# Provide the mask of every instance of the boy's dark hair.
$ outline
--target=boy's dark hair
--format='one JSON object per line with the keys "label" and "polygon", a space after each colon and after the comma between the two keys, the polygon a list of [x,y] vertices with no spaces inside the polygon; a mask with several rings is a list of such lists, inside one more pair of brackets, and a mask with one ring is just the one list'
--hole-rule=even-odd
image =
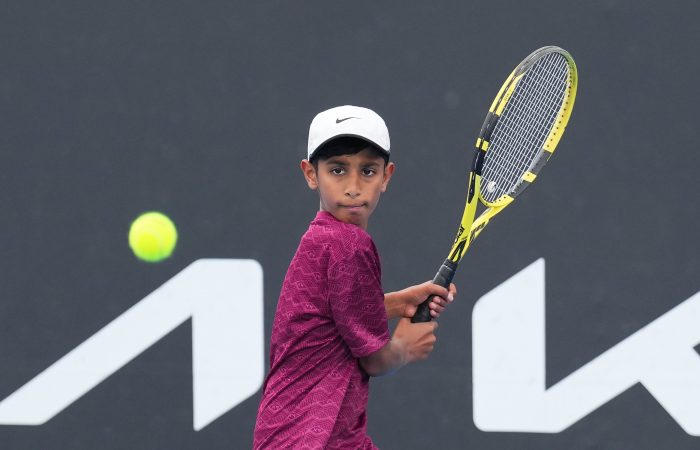
{"label": "boy's dark hair", "polygon": [[319,160],[325,160],[335,156],[355,154],[367,149],[383,159],[386,167],[389,161],[389,155],[374,144],[364,139],[350,136],[346,136],[333,139],[325,143],[315,152],[310,161],[316,170],[317,169]]}

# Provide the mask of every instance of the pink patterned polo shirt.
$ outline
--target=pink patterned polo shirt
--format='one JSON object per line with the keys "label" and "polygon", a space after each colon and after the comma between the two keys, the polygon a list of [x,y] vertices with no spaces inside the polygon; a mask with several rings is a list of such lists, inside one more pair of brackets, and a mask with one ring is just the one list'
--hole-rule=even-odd
{"label": "pink patterned polo shirt", "polygon": [[376,352],[390,340],[382,290],[380,261],[373,240],[361,227],[339,221],[329,213],[320,211],[303,237],[289,267],[278,303],[271,336],[270,370],[265,381],[254,434],[254,449],[376,449],[366,432],[366,413],[369,377],[361,368],[357,359]]}

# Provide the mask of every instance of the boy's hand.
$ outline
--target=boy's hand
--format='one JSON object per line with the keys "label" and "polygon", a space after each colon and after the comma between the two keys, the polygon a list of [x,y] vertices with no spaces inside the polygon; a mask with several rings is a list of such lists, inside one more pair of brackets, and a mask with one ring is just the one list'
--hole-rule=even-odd
{"label": "boy's hand", "polygon": [[359,363],[366,373],[372,376],[378,376],[392,372],[409,363],[420,360],[426,359],[433,349],[436,341],[435,331],[438,326],[437,322],[411,323],[409,318],[401,318],[398,323],[390,341],[379,350],[369,355],[359,358]]}
{"label": "boy's hand", "polygon": [[437,318],[454,299],[457,292],[455,285],[451,283],[449,290],[443,287],[429,281],[418,285],[412,286],[396,292],[386,294],[385,299],[385,305],[387,312],[389,318],[399,317],[410,318],[415,315],[418,305],[431,295],[435,296],[429,305],[432,317]]}
{"label": "boy's hand", "polygon": [[430,305],[431,314],[435,319],[442,313],[447,305],[453,301],[457,291],[455,285],[451,284],[449,290],[444,288],[429,281],[418,285],[409,287],[400,291],[385,294],[385,308],[389,318],[401,317],[390,341],[379,350],[369,355],[359,358],[360,366],[371,376],[377,376],[392,372],[411,362],[426,359],[432,351],[436,341],[435,331],[438,325],[435,321],[420,323],[411,323],[410,319],[415,313],[419,304],[423,302],[429,295],[435,295]]}
{"label": "boy's hand", "polygon": [[392,338],[400,347],[403,351],[403,363],[405,364],[420,360],[426,359],[433,349],[436,341],[435,331],[438,326],[437,322],[418,323],[414,324],[407,318],[401,318],[398,323]]}

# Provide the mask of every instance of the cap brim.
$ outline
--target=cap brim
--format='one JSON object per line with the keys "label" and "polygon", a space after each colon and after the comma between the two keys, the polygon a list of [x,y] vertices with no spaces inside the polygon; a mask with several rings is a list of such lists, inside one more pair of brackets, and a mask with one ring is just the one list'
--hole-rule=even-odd
{"label": "cap brim", "polygon": [[387,150],[380,145],[376,142],[364,136],[357,134],[348,133],[346,134],[340,134],[330,137],[316,146],[316,148],[309,154],[308,158],[311,159],[315,155],[317,151],[327,143],[335,139],[343,137],[354,137],[359,138],[373,145],[383,152],[387,155],[390,155],[390,151]]}

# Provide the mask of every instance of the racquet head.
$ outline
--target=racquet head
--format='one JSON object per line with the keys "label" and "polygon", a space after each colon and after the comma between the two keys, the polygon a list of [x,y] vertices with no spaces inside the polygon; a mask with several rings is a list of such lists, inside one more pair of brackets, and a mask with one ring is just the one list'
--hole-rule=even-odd
{"label": "racquet head", "polygon": [[504,83],[492,104],[482,127],[477,143],[479,153],[483,152],[479,161],[480,167],[474,167],[481,176],[479,198],[482,203],[489,207],[505,206],[520,194],[532,183],[555,149],[569,120],[574,103],[578,78],[575,62],[568,52],[558,47],[548,46],[536,50],[519,64]]}

